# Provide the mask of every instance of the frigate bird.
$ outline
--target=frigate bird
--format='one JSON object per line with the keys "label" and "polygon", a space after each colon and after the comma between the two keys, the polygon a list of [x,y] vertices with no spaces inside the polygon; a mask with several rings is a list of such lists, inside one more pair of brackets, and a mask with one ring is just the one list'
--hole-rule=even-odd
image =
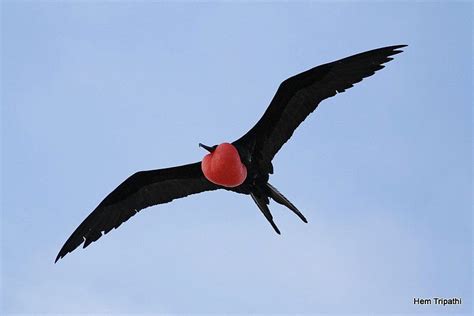
{"label": "frigate bird", "polygon": [[123,223],[144,208],[169,202],[175,199],[206,191],[223,189],[250,196],[276,232],[280,234],[268,207],[270,199],[287,207],[306,223],[306,219],[300,211],[268,181],[274,169],[272,163],[273,158],[307,116],[315,110],[321,101],[344,91],[383,68],[385,63],[393,59],[391,56],[400,53],[405,45],[396,45],[372,50],[318,66],[289,78],[283,81],[260,120],[244,135],[232,143],[224,143],[212,146],[198,144],[209,152],[202,161],[176,167],[138,172],[132,175],[111,192],[76,229],[64,244],[56,258],[55,263],[82,244],[84,248]]}

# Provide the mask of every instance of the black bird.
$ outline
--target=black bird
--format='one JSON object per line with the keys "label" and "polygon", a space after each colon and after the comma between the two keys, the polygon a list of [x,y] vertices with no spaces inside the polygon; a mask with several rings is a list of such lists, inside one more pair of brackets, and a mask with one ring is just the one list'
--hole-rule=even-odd
{"label": "black bird", "polygon": [[321,101],[344,91],[384,67],[383,64],[392,60],[390,56],[400,53],[405,45],[397,45],[372,50],[358,54],[333,62],[321,65],[294,76],[282,82],[266,111],[256,125],[243,136],[231,144],[227,143],[211,146],[198,144],[211,153],[204,157],[203,161],[176,167],[138,172],[129,177],[106,197],[72,234],[63,246],[56,258],[55,263],[83,243],[84,248],[124,222],[141,210],[153,205],[166,203],[189,195],[211,190],[224,189],[251,196],[263,214],[278,234],[280,232],[273,219],[268,207],[270,199],[287,207],[306,223],[307,221],[300,211],[274,187],[268,182],[269,175],[273,173],[272,161],[275,155],[309,114],[313,112]]}

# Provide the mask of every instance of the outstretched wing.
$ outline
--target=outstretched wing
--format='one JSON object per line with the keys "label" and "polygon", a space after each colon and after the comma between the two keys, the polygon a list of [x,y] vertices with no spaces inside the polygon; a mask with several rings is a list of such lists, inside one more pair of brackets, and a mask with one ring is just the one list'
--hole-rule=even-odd
{"label": "outstretched wing", "polygon": [[234,143],[258,150],[257,157],[262,161],[263,165],[268,165],[282,146],[292,135],[295,130],[305,119],[309,114],[313,112],[321,101],[344,91],[363,79],[372,75],[378,70],[383,68],[383,64],[393,59],[388,57],[403,52],[399,49],[407,45],[398,45],[373,50],[355,55],[333,62],[321,65],[287,79],[279,87],[269,106],[262,117],[250,131]]}
{"label": "outstretched wing", "polygon": [[138,172],[129,177],[105,198],[96,208],[79,226],[72,234],[63,246],[56,258],[55,262],[64,257],[67,253],[71,252],[84,242],[84,248],[114,228],[117,228],[124,222],[144,208],[154,205],[166,203],[178,198],[205,191],[215,190],[220,187],[206,180],[200,168],[200,162],[191,164],[175,167],[163,169]]}

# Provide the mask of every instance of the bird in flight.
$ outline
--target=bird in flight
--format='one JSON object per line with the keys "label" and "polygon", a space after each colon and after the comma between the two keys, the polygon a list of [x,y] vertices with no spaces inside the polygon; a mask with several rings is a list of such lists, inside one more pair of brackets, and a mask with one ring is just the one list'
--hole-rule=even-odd
{"label": "bird in flight", "polygon": [[56,257],[55,262],[81,245],[85,248],[103,235],[118,227],[142,209],[159,204],[167,203],[175,199],[202,192],[223,189],[250,196],[276,232],[280,234],[268,207],[270,199],[285,206],[297,215],[303,222],[308,223],[303,214],[269,182],[269,175],[273,173],[272,161],[275,155],[290,138],[298,126],[314,111],[321,101],[344,91],[383,68],[383,64],[392,60],[391,56],[400,53],[405,45],[396,45],[368,51],[315,67],[287,79],[281,83],[270,104],[258,122],[245,135],[233,142],[210,146],[198,144],[209,152],[202,161],[176,167],[138,172],[132,175],[111,192],[78,227],[67,240]]}

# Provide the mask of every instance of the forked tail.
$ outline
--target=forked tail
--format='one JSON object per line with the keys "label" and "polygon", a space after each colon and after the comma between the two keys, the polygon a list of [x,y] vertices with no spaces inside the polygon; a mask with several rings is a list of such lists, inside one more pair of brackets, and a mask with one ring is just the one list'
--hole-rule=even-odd
{"label": "forked tail", "polygon": [[299,217],[303,222],[307,223],[306,219],[302,213],[284,196],[280,193],[277,189],[267,182],[264,187],[251,193],[251,196],[265,217],[270,223],[276,232],[280,235],[280,231],[274,222],[272,215],[268,207],[269,202],[269,198],[273,199],[276,202],[287,207]]}

